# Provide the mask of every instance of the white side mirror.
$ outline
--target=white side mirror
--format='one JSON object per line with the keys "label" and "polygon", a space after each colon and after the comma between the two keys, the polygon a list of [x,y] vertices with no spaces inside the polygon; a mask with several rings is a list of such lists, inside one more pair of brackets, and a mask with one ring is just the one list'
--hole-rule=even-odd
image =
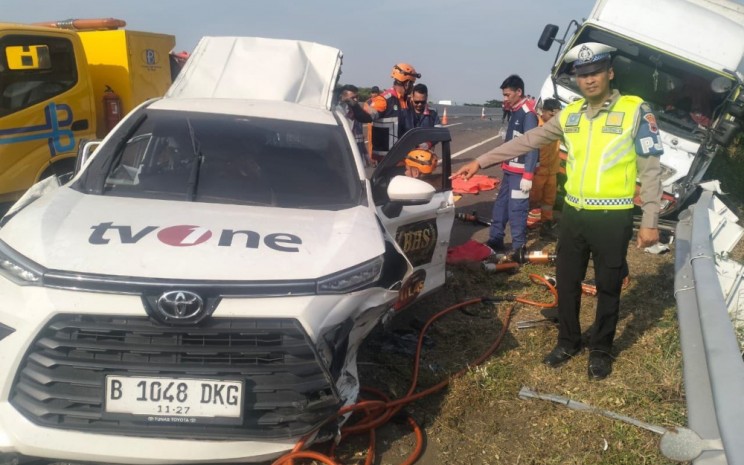
{"label": "white side mirror", "polygon": [[394,202],[399,202],[408,205],[419,205],[429,203],[436,192],[435,188],[430,184],[424,181],[411,177],[399,175],[394,177],[389,183],[387,191],[389,199]]}

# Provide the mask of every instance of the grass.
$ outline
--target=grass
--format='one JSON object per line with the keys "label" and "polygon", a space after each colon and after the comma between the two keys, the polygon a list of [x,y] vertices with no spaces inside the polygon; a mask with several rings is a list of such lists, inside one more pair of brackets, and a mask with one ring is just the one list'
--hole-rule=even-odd
{"label": "grass", "polygon": [[[549,326],[518,330],[515,322],[540,318],[539,308],[520,305],[501,348],[483,365],[470,368],[466,375],[453,381],[445,392],[422,400],[410,407],[415,417],[425,425],[429,444],[436,447],[418,463],[427,464],[658,464],[675,463],[665,459],[658,450],[659,434],[595,414],[576,411],[548,401],[532,399],[521,400],[516,396],[523,385],[545,393],[554,394],[664,427],[684,426],[686,422],[681,373],[681,358],[672,285],[673,254],[651,256],[633,248],[629,252],[632,281],[623,298],[616,348],[619,352],[612,376],[601,382],[590,381],[586,375],[587,353],[582,354],[558,370],[543,366],[541,359],[556,343],[556,329]],[[427,386],[468,364],[487,347],[501,328],[508,303],[497,306],[480,304],[448,316],[435,325],[429,335],[435,344],[424,355],[424,366],[438,366],[437,370],[423,369],[421,386]],[[496,275],[465,268],[453,268],[447,286],[392,321],[396,329],[415,328],[429,315],[465,298],[486,295],[529,295],[534,299],[545,299],[547,294],[529,281],[528,273],[554,274],[550,266],[528,266],[515,275]],[[405,371],[384,369],[410,363],[410,356],[374,351],[368,355],[375,363],[362,371],[362,382],[404,393],[409,381]],[[593,318],[595,297],[584,297],[582,305],[582,327],[588,327]],[[397,464],[394,446],[389,446],[381,463]],[[400,442],[400,459],[407,450]]]}
{"label": "grass", "polygon": [[[465,376],[454,379],[445,391],[417,402],[406,409],[426,428],[427,451],[418,465],[451,464],[532,464],[536,465],[597,464],[616,465],[673,464],[659,453],[659,434],[591,412],[573,410],[552,402],[534,399],[520,400],[517,395],[523,385],[543,393],[554,394],[656,425],[671,428],[687,424],[676,308],[673,292],[674,260],[673,252],[663,255],[649,255],[631,247],[628,256],[632,281],[623,296],[616,342],[617,357],[611,377],[599,382],[588,380],[586,372],[587,354],[582,354],[557,370],[544,366],[540,360],[556,343],[556,329],[551,326],[517,330],[515,322],[542,317],[535,307],[519,306],[502,347],[482,365],[471,367]],[[487,347],[501,328],[507,304],[498,306],[478,305],[449,315],[435,325],[429,334],[434,346],[425,351],[421,386],[430,386],[469,363]],[[413,331],[431,314],[459,301],[478,296],[528,295],[534,299],[547,297],[543,291],[529,282],[528,273],[555,274],[549,266],[526,266],[516,275],[486,273],[477,269],[453,268],[446,286],[394,319],[391,327]],[[406,392],[411,356],[365,349],[359,357],[373,361],[360,369],[362,382],[392,392]],[[738,213],[744,212],[744,149],[739,147],[715,158],[705,179],[721,179],[726,203]],[[379,449],[376,464],[401,464],[414,445],[409,431],[395,425]],[[582,327],[587,327],[593,320],[595,297],[584,297],[582,304]],[[741,262],[744,257],[744,243],[733,250],[732,258]],[[380,328],[370,338],[370,342],[390,328]],[[533,243],[534,248],[546,245]]]}

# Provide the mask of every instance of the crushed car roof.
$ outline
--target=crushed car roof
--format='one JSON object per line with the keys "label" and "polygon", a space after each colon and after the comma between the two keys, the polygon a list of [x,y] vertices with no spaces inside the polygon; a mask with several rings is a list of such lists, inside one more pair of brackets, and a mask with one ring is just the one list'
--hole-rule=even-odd
{"label": "crushed car roof", "polygon": [[287,102],[274,102],[258,100],[220,99],[206,98],[172,99],[164,98],[152,103],[149,108],[156,110],[163,110],[197,112],[233,115],[241,117],[256,117],[332,125],[338,124],[330,111]]}
{"label": "crushed car roof", "polygon": [[342,52],[332,47],[305,41],[248,37],[207,37],[202,38],[176,80],[166,94],[166,98],[195,98],[265,100],[276,102],[289,102],[328,110],[332,108],[333,92],[341,70]]}

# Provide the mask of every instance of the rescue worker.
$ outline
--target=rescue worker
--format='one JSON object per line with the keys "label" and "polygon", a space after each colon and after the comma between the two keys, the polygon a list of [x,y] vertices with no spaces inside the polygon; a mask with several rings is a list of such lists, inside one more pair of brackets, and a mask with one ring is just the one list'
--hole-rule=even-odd
{"label": "rescue worker", "polygon": [[404,63],[397,63],[392,70],[393,86],[375,97],[369,99],[363,108],[359,105],[354,105],[350,107],[354,113],[354,118],[363,123],[371,123],[371,132],[372,158],[377,161],[381,160],[387,153],[392,146],[402,134],[400,124],[403,112],[408,108],[408,99],[416,79],[422,77],[411,65]]}
{"label": "rescue worker", "polygon": [[[402,135],[411,129],[420,127],[429,128],[442,125],[436,110],[428,106],[428,89],[425,84],[419,83],[414,86],[408,102],[408,108],[402,112],[401,125],[401,129],[400,134]],[[435,145],[430,142],[426,142],[419,145],[419,148],[429,150]]]}
{"label": "rescue worker", "polygon": [[566,59],[573,61],[577,84],[584,97],[566,106],[557,118],[479,157],[458,170],[453,176],[470,177],[481,168],[513,157],[562,138],[568,150],[566,192],[566,203],[562,211],[556,261],[559,325],[557,346],[542,360],[549,367],[558,367],[582,351],[582,339],[579,317],[581,297],[581,286],[591,253],[598,293],[595,320],[590,330],[588,345],[588,374],[591,379],[603,379],[612,372],[612,347],[618,319],[621,287],[627,268],[626,253],[633,231],[633,202],[636,175],[641,182],[640,196],[643,215],[636,242],[638,248],[649,247],[658,241],[658,217],[662,192],[659,159],[663,151],[655,118],[649,105],[637,96],[623,96],[609,87],[614,74],[611,64],[611,53],[617,49],[600,43],[588,42],[576,46],[567,52]]}
{"label": "rescue worker", "polygon": [[401,122],[402,126],[401,135],[413,128],[424,127],[434,127],[441,124],[437,111],[433,108],[430,108],[428,104],[428,88],[425,84],[419,83],[414,86],[409,100],[409,104]]}
{"label": "rescue worker", "polygon": [[438,162],[438,157],[432,151],[419,148],[410,151],[407,155],[405,161],[405,174],[410,177],[419,178],[423,175],[428,175],[433,173],[437,166]]}
{"label": "rescue worker", "polygon": [[[541,225],[541,232],[549,234],[554,220],[553,215],[553,208],[556,199],[557,175],[560,165],[559,146],[561,141],[557,140],[542,147],[539,152],[539,165],[536,170],[529,199],[530,209],[528,220],[528,227],[536,227]],[[560,102],[552,97],[543,101],[539,122],[542,126],[555,116],[561,109]],[[530,224],[533,213],[537,213],[534,224]]]}
{"label": "rescue worker", "polygon": [[340,110],[344,113],[352,128],[352,132],[354,136],[360,155],[365,166],[370,166],[371,161],[367,151],[367,147],[365,140],[363,124],[354,117],[354,112],[350,110],[350,106],[358,104],[358,88],[350,83],[341,87],[339,90],[338,98]]}
{"label": "rescue worker", "polygon": [[[487,245],[496,251],[502,252],[505,248],[504,243],[505,229],[509,222],[512,240],[511,246],[513,251],[517,251],[526,244],[527,236],[527,220],[529,209],[529,193],[531,189],[533,176],[538,162],[539,151],[535,149],[513,159],[503,162],[502,167],[503,175],[498,194],[493,206],[492,219]],[[501,86],[504,102],[508,102],[511,112],[505,138],[507,142],[538,126],[538,119],[533,107],[528,106],[528,101],[524,94],[524,82],[518,75],[510,75],[503,82]]]}

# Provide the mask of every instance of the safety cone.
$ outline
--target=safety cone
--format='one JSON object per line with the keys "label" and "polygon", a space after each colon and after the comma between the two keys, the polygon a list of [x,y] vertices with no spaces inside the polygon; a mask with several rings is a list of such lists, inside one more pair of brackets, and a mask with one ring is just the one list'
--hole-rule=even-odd
{"label": "safety cone", "polygon": [[482,120],[485,119],[485,109],[486,108],[482,107],[481,118]]}
{"label": "safety cone", "polygon": [[447,125],[448,123],[447,110],[445,107],[444,110],[441,120],[442,125]]}

